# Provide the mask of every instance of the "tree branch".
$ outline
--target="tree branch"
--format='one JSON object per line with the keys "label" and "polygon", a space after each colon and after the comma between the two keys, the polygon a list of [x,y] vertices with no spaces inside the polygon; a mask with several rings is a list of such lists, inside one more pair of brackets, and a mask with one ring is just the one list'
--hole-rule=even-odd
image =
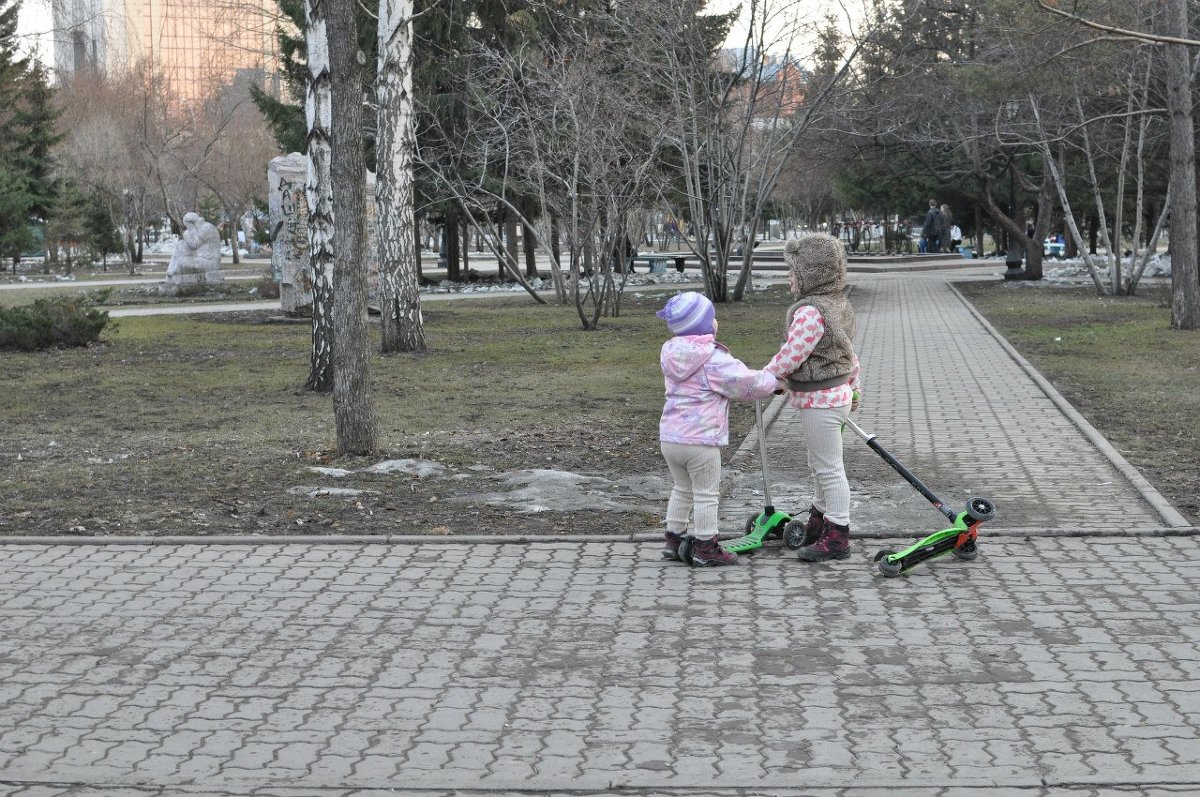
{"label": "tree branch", "polygon": [[1139,31],[1129,30],[1092,21],[1082,16],[1059,9],[1044,0],[1034,0],[1039,7],[1050,13],[1093,29],[1151,43],[1168,44],[1180,44],[1200,48],[1200,41],[1191,39],[1167,36]]}

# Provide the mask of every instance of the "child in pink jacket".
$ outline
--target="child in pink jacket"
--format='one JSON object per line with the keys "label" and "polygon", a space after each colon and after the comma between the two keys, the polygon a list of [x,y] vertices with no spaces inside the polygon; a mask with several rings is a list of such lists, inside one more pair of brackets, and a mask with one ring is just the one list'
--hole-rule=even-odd
{"label": "child in pink jacket", "polygon": [[[663,345],[659,359],[665,378],[666,399],[660,422],[660,447],[674,482],[667,509],[664,558],[677,561],[686,535],[694,566],[734,565],[738,556],[718,545],[717,515],[721,468],[721,447],[728,444],[728,399],[751,400],[767,397],[785,385],[771,373],[749,369],[716,340],[717,325],[713,303],[701,293],[685,292],[672,297],[657,315],[665,320],[674,336]],[[695,515],[690,534],[685,534],[691,515]]]}

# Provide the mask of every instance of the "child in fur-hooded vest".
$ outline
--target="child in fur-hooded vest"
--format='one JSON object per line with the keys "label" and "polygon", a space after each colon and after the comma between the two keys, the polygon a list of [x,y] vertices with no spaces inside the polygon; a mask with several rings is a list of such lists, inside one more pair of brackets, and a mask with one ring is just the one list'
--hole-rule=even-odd
{"label": "child in fur-hooded vest", "polygon": [[795,302],[787,311],[785,341],[765,370],[785,379],[790,390],[788,404],[800,413],[807,450],[807,459],[814,480],[813,499],[799,558],[805,562],[844,558],[849,552],[849,487],[843,462],[841,429],[852,408],[857,410],[861,389],[859,362],[854,350],[855,314],[845,294],[847,266],[844,245],[834,237],[821,233],[787,241],[784,258],[789,267],[789,283]]}
{"label": "child in fur-hooded vest", "polygon": [[804,238],[789,240],[785,246],[785,260],[794,283],[793,294],[800,299],[788,309],[785,320],[784,339],[788,337],[797,311],[806,306],[817,308],[824,322],[824,332],[811,351],[795,370],[784,376],[792,391],[813,391],[848,383],[855,366],[853,339],[856,330],[854,310],[846,297],[846,259],[842,243],[829,235],[811,235]]}

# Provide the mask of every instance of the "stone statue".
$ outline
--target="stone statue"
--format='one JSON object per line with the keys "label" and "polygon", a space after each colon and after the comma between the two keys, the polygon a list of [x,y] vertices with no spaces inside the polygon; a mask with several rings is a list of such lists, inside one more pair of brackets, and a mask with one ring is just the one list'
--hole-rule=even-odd
{"label": "stone statue", "polygon": [[166,283],[176,289],[188,287],[201,288],[205,285],[224,282],[224,275],[220,268],[221,252],[221,239],[216,227],[194,212],[189,212],[182,217],[185,229],[175,248],[166,275]]}

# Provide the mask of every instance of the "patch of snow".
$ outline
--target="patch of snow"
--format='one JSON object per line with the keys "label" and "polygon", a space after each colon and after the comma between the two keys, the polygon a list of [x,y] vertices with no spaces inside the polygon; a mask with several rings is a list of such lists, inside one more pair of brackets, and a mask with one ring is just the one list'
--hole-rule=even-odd
{"label": "patch of snow", "polygon": [[370,494],[379,494],[379,491],[369,490],[362,490],[347,488],[313,487],[304,486],[297,486],[289,489],[288,493],[294,495],[303,495],[310,498],[321,496],[337,496],[352,497]]}
{"label": "patch of snow", "polygon": [[311,467],[307,469],[316,473],[331,476],[336,478],[340,478],[351,475],[355,472],[339,468],[315,467]]}
{"label": "patch of snow", "polygon": [[441,464],[431,461],[415,459],[397,459],[379,462],[363,470],[366,473],[384,474],[397,472],[410,474],[422,478],[439,475],[446,469]]}
{"label": "patch of snow", "polygon": [[[1043,275],[1045,280],[1054,281],[1077,281],[1081,279],[1091,279],[1085,258],[1077,257],[1062,260],[1044,261],[1046,266],[1053,265],[1044,269]],[[1171,277],[1171,260],[1169,254],[1154,254],[1149,260],[1143,273],[1142,278]],[[1110,278],[1109,264],[1106,255],[1094,255],[1093,262],[1102,278]],[[1129,273],[1129,258],[1123,258],[1121,265],[1123,275],[1127,277]]]}
{"label": "patch of snow", "polygon": [[[481,503],[510,506],[522,513],[538,513],[550,511],[602,511],[656,513],[661,512],[670,491],[670,485],[660,475],[648,474],[615,482],[605,478],[549,469],[530,469],[501,474],[506,485],[495,492],[456,496],[447,500],[457,503]],[[637,491],[630,489],[632,482],[640,485]]]}

